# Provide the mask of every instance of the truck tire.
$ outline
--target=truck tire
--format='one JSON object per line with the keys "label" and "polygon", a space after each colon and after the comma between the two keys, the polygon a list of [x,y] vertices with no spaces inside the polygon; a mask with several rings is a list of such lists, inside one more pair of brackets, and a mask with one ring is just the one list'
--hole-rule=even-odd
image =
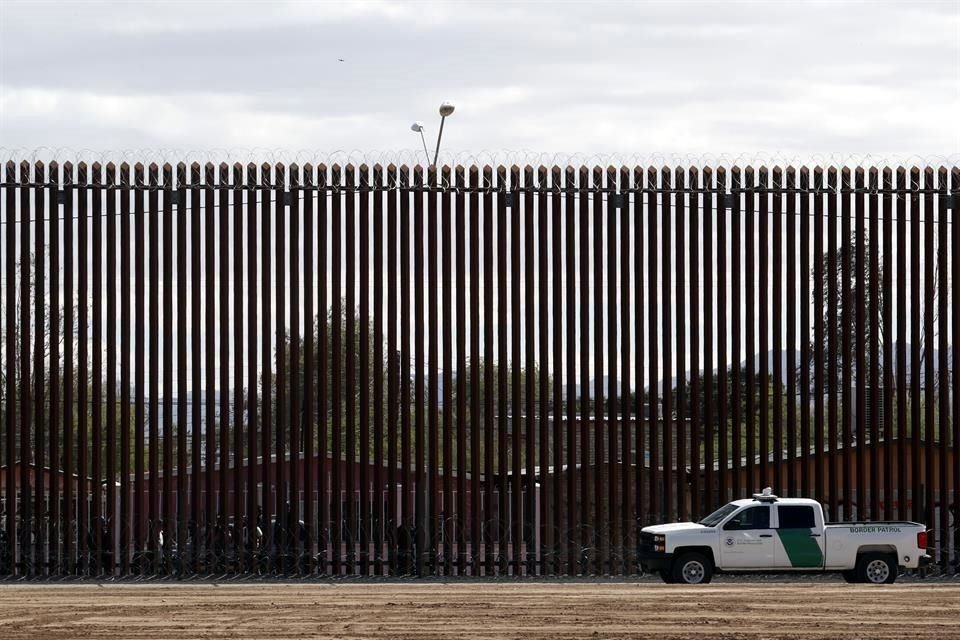
{"label": "truck tire", "polygon": [[707,584],[711,581],[713,569],[712,564],[703,554],[695,552],[688,552],[680,555],[674,562],[672,569],[672,578],[674,583],[683,584]]}
{"label": "truck tire", "polygon": [[879,553],[866,553],[861,555],[858,561],[856,571],[857,582],[871,584],[892,584],[896,580],[898,568],[895,557],[889,554]]}
{"label": "truck tire", "polygon": [[669,584],[674,584],[675,582],[672,575],[672,571],[664,569],[659,571],[659,574],[664,583]]}

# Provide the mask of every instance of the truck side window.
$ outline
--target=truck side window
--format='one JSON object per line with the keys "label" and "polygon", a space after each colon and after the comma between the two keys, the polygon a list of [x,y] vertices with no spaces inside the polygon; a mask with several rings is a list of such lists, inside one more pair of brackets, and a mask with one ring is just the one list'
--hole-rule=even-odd
{"label": "truck side window", "polygon": [[784,529],[810,529],[816,526],[815,522],[814,509],[810,506],[778,506],[779,524],[779,528]]}
{"label": "truck side window", "polygon": [[770,529],[770,515],[768,506],[755,506],[743,510],[733,517],[724,527],[725,530],[739,530]]}

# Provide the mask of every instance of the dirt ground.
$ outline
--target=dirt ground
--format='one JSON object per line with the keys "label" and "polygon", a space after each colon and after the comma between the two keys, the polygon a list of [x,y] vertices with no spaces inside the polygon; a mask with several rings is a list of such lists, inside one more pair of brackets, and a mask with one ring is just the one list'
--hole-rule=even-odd
{"label": "dirt ground", "polygon": [[0,586],[0,638],[169,638],[179,640],[198,638],[326,638],[349,639],[460,638],[522,639],[605,638],[960,638],[960,584],[906,584],[878,587],[825,583],[719,583],[695,588],[652,583],[550,583],[451,583],[201,584],[42,585],[10,584]]}

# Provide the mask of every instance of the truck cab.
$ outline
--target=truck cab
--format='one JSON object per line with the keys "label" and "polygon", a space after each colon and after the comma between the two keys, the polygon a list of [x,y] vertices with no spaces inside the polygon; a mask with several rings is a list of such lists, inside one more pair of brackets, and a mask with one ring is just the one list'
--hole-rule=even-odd
{"label": "truck cab", "polygon": [[656,572],[668,583],[708,583],[715,572],[745,573],[838,572],[849,582],[893,583],[900,567],[915,568],[931,561],[926,554],[927,534],[923,524],[908,522],[874,522],[826,524],[820,503],[810,498],[777,498],[769,488],[749,499],[736,500],[721,507],[700,521],[649,526],[641,530],[640,562],[644,572]]}

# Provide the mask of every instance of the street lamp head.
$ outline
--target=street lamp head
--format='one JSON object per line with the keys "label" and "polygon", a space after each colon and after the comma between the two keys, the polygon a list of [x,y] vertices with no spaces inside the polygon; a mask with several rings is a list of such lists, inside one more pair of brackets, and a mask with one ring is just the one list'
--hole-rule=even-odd
{"label": "street lamp head", "polygon": [[417,122],[412,123],[410,127],[411,131],[415,132],[420,133],[423,131],[423,125],[421,122],[417,121]]}
{"label": "street lamp head", "polygon": [[446,117],[450,115],[455,111],[455,107],[452,103],[448,102],[443,102],[439,108],[439,112],[442,117]]}

